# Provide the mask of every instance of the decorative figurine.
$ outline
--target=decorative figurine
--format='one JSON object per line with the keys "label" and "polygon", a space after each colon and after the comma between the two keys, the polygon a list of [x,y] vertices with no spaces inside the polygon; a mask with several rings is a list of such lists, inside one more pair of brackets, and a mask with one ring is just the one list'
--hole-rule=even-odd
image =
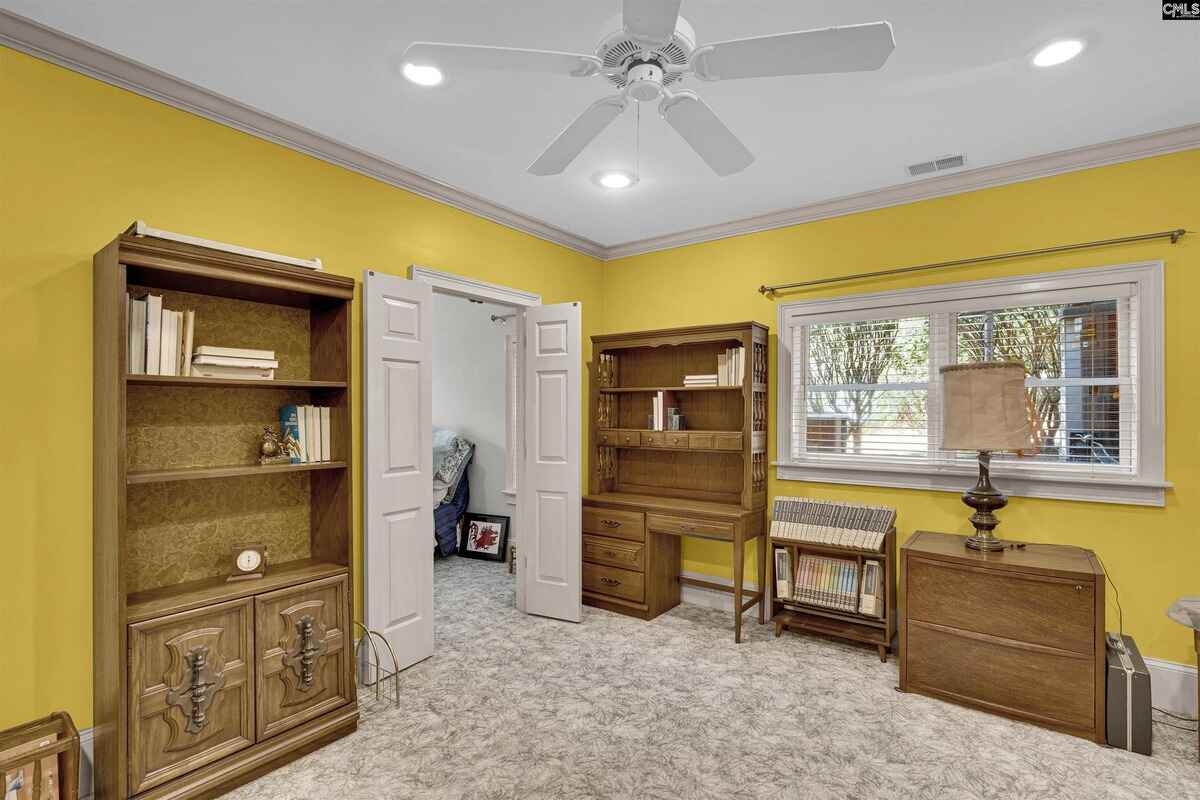
{"label": "decorative figurine", "polygon": [[275,464],[288,464],[293,463],[293,456],[299,457],[299,444],[289,431],[285,433],[282,439],[277,431],[270,426],[264,428],[260,450],[260,463],[264,465]]}

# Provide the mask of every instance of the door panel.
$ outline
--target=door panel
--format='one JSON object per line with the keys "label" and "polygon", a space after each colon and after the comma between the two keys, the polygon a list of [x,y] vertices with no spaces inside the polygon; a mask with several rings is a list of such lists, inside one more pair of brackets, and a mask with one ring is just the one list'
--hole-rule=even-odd
{"label": "door panel", "polygon": [[343,705],[350,697],[347,663],[349,656],[349,610],[347,581],[344,575],[260,595],[255,598],[257,659],[257,729],[259,740],[263,740]]}
{"label": "door panel", "polygon": [[368,271],[364,279],[364,444],[365,462],[364,563],[365,625],[387,637],[403,669],[433,654],[432,518],[432,352],[432,291],[430,285]]}
{"label": "door panel", "polygon": [[581,309],[578,303],[532,307],[525,311],[526,379],[525,427],[526,443],[520,490],[522,514],[522,577],[527,612],[577,622],[581,620],[581,466],[580,453],[582,356]]}
{"label": "door panel", "polygon": [[247,598],[134,624],[129,627],[130,720],[129,733],[129,774],[134,793],[139,793],[255,743],[255,710],[252,697],[254,665],[252,639],[252,601]]}

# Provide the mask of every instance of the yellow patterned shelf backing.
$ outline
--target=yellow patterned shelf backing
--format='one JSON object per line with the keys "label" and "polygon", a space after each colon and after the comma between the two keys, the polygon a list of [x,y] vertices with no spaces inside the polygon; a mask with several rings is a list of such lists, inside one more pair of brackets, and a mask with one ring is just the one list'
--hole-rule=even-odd
{"label": "yellow patterned shelf backing", "polygon": [[276,372],[276,379],[307,380],[311,375],[310,352],[310,311],[306,309],[198,294],[135,286],[129,286],[130,291],[135,298],[148,293],[162,295],[164,308],[179,311],[192,309],[195,313],[194,347],[203,345],[273,350],[280,365]]}
{"label": "yellow patterned shelf backing", "polygon": [[257,463],[263,427],[279,428],[279,407],[290,404],[308,404],[312,400],[308,391],[266,388],[145,386],[130,385],[127,394],[127,470],[165,469]]}
{"label": "yellow patterned shelf backing", "polygon": [[129,486],[127,505],[127,534],[125,538],[126,592],[135,592],[172,584],[227,574],[234,544],[261,544],[268,549],[268,564],[310,557],[310,474],[292,473]]}

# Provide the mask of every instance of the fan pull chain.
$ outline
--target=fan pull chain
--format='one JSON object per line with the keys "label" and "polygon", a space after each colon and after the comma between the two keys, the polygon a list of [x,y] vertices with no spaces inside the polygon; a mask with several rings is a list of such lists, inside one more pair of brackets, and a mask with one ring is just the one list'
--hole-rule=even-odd
{"label": "fan pull chain", "polygon": [[640,114],[641,102],[636,104],[635,113],[635,163],[634,178],[635,182],[640,180]]}

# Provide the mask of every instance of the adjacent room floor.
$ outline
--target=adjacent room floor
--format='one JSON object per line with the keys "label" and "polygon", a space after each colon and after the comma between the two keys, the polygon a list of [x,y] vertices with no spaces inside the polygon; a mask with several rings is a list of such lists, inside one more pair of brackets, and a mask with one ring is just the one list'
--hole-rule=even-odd
{"label": "adjacent room floor", "polygon": [[453,557],[436,563],[436,656],[402,674],[400,708],[374,702],[372,693],[363,691],[364,715],[360,731],[228,795],[235,800],[299,798],[571,798],[979,798],[1184,798],[1200,796],[1200,764],[1196,759],[1196,736],[1156,724],[1154,758],[1109,749],[1024,724],[896,691],[897,667],[879,662],[874,650],[789,634],[774,640],[768,626],[750,625],[746,642],[734,645],[728,614],[684,605],[649,623],[585,607],[581,626],[524,616],[513,608],[512,582],[503,565]]}

